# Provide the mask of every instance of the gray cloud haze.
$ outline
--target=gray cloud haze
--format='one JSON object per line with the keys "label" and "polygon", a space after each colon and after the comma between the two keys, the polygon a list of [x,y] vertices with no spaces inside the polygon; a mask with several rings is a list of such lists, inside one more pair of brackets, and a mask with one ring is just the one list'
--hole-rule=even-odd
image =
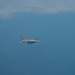
{"label": "gray cloud haze", "polygon": [[0,17],[4,18],[10,16],[11,14],[23,12],[24,14],[24,12],[31,13],[47,13],[45,14],[50,13],[51,14],[65,12],[75,12],[75,0],[0,0]]}

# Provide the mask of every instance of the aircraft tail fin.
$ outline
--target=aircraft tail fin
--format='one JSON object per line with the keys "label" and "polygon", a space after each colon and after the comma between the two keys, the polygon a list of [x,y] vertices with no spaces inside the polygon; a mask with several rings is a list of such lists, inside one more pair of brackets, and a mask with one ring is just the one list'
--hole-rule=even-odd
{"label": "aircraft tail fin", "polygon": [[23,38],[24,40],[23,36],[20,36],[22,42]]}

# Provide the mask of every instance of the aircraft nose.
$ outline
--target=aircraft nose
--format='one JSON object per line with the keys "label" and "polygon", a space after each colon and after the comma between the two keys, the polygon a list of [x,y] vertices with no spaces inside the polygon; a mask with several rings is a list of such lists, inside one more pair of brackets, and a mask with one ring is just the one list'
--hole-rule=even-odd
{"label": "aircraft nose", "polygon": [[40,42],[40,40],[37,41]]}

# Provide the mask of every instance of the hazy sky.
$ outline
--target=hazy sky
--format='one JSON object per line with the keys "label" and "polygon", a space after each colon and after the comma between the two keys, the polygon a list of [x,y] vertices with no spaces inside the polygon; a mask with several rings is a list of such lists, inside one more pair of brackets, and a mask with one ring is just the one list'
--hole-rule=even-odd
{"label": "hazy sky", "polygon": [[[75,75],[75,0],[0,0],[0,75]],[[21,43],[20,35],[21,35],[26,38],[29,38],[38,39],[42,42],[39,43],[33,44],[25,44]]]}
{"label": "hazy sky", "polygon": [[53,13],[51,14],[55,13],[70,12],[75,12],[75,0],[0,0],[0,17],[4,18],[9,16],[10,15],[11,17],[11,14],[23,12],[23,13],[27,12],[28,13],[47,13],[45,14],[49,13]]}

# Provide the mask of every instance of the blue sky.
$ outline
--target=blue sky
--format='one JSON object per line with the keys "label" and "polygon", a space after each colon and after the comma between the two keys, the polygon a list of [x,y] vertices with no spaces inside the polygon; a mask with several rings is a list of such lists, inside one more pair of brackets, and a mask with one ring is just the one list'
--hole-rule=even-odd
{"label": "blue sky", "polygon": [[[0,75],[72,75],[70,74],[75,75],[75,4],[74,6],[75,2],[74,0],[45,0],[28,0],[30,1],[22,0],[12,0],[14,1],[9,0],[5,1],[6,0],[2,0],[1,2],[0,0]],[[20,40],[20,35],[22,35],[26,38],[32,38],[41,40],[41,42],[36,44],[29,44],[31,45],[26,44],[22,44]]]}

